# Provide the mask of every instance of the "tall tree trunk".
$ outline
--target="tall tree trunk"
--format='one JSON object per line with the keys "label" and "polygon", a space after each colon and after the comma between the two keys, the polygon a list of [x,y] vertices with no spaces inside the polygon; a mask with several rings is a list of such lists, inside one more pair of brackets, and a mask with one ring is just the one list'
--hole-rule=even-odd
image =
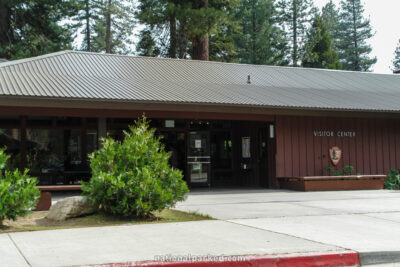
{"label": "tall tree trunk", "polygon": [[177,50],[177,36],[176,21],[176,17],[174,12],[170,15],[169,19],[170,19],[169,25],[170,23],[170,44],[168,53],[170,58],[176,58]]}
{"label": "tall tree trunk", "polygon": [[209,59],[209,38],[207,34],[201,41],[198,37],[192,40],[193,50],[193,59],[197,60],[201,60],[208,61]]}
{"label": "tall tree trunk", "polygon": [[11,44],[10,27],[10,10],[9,6],[4,2],[6,1],[0,1],[0,46],[3,46]]}
{"label": "tall tree trunk", "polygon": [[185,22],[183,21],[180,22],[179,35],[179,55],[178,55],[180,59],[182,59],[186,58],[187,52],[187,40],[185,32]]}
{"label": "tall tree trunk", "polygon": [[293,66],[296,67],[297,67],[298,55],[297,56],[298,52],[297,33],[297,0],[293,0],[292,5],[293,3],[293,52],[292,56]]}
{"label": "tall tree trunk", "polygon": [[256,64],[256,15],[255,4],[255,0],[252,0],[252,26],[251,43],[251,50],[252,48],[251,58],[252,64]]}
{"label": "tall tree trunk", "polygon": [[91,39],[90,22],[90,13],[89,0],[85,0],[85,4],[86,26],[86,33],[87,51],[91,52]]}
{"label": "tall tree trunk", "polygon": [[352,5],[353,25],[353,30],[354,46],[355,60],[353,63],[354,67],[354,71],[360,71],[362,70],[359,62],[358,43],[357,30],[356,21],[356,12],[355,3],[356,2],[352,1]]}
{"label": "tall tree trunk", "polygon": [[111,1],[113,0],[108,0],[107,10],[106,15],[106,53],[111,53],[111,42],[112,38],[111,33]]}
{"label": "tall tree trunk", "polygon": [[[204,34],[206,35],[201,39],[197,37],[192,40],[193,52],[193,59],[200,60],[208,61],[209,59],[209,39],[208,34]],[[208,9],[208,0],[204,0],[203,5],[198,8],[201,8]]]}

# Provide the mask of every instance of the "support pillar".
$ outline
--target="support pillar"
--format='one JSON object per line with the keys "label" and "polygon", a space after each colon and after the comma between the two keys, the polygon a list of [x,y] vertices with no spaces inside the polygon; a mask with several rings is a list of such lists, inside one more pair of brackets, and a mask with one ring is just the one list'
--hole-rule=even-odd
{"label": "support pillar", "polygon": [[101,148],[101,143],[100,139],[102,138],[106,138],[107,136],[107,119],[105,118],[98,118],[98,148]]}

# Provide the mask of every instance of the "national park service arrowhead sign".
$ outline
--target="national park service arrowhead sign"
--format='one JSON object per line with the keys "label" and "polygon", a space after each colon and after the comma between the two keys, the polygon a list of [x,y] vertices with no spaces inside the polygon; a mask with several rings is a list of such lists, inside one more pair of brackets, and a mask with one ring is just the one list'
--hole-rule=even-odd
{"label": "national park service arrowhead sign", "polygon": [[336,146],[333,147],[329,149],[329,153],[331,160],[333,164],[334,165],[336,166],[339,162],[341,158],[342,152],[340,148]]}

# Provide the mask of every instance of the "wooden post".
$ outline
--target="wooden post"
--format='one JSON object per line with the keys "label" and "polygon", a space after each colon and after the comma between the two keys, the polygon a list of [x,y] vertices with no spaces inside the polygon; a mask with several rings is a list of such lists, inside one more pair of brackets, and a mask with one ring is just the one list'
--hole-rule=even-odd
{"label": "wooden post", "polygon": [[101,148],[101,143],[100,139],[103,138],[107,137],[107,119],[105,118],[98,118],[98,148]]}
{"label": "wooden post", "polygon": [[27,140],[26,132],[26,128],[27,120],[26,116],[20,116],[20,156],[21,160],[20,165],[20,169],[23,170],[27,167],[26,156],[27,158],[26,151],[26,138]]}
{"label": "wooden post", "polygon": [[85,118],[81,118],[81,159],[83,164],[86,165],[87,163],[87,119]]}

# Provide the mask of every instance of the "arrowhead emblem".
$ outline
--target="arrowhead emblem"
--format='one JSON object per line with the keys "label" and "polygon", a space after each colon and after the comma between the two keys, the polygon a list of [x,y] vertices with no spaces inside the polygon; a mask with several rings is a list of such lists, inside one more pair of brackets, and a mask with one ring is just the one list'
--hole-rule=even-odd
{"label": "arrowhead emblem", "polygon": [[336,166],[339,162],[341,158],[342,154],[342,152],[340,148],[336,146],[333,147],[329,149],[329,153],[331,160],[333,164],[334,165]]}

